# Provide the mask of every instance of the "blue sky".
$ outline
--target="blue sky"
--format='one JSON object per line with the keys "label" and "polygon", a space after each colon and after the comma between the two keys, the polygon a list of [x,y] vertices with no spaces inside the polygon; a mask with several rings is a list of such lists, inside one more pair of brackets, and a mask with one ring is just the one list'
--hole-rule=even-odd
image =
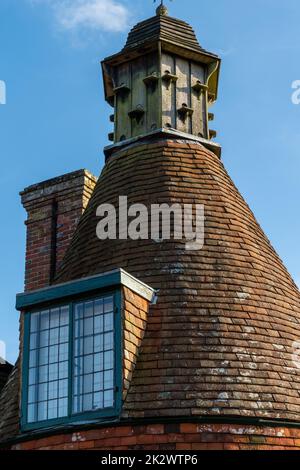
{"label": "blue sky", "polygon": [[[0,0],[0,79],[5,81],[7,88],[7,105],[0,105],[1,207],[0,254],[1,259],[0,280],[0,340],[7,342],[7,360],[16,361],[18,346],[18,315],[14,310],[15,294],[23,290],[25,235],[25,212],[21,206],[18,193],[29,184],[85,167],[98,175],[103,164],[103,151],[111,125],[108,118],[111,111],[104,101],[101,73],[99,63],[102,58],[118,51],[124,44],[129,27],[138,21],[152,15],[155,8],[151,0]],[[300,236],[299,202],[300,156],[300,106],[292,104],[292,82],[300,79],[300,0],[219,0],[213,3],[196,0],[175,0],[167,6],[173,16],[183,19],[192,24],[203,47],[220,54],[223,60],[218,104],[213,108],[216,115],[214,127],[218,130],[218,141],[223,145],[223,161],[230,174],[295,279],[300,283],[300,251],[298,247]]]}

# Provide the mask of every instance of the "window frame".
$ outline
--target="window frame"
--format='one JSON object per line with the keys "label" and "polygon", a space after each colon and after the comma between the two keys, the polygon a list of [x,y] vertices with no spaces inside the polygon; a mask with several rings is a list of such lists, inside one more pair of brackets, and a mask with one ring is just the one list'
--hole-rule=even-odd
{"label": "window frame", "polygon": [[[85,422],[98,422],[106,419],[119,417],[122,404],[123,359],[122,334],[123,327],[122,322],[122,298],[121,287],[113,289],[98,290],[100,292],[87,293],[75,296],[71,299],[59,299],[55,301],[37,305],[33,308],[23,313],[24,317],[23,349],[22,366],[21,409],[21,431],[29,431]],[[73,414],[72,411],[73,389],[73,361],[74,343],[75,305],[81,302],[95,300],[105,296],[113,296],[114,300],[114,382],[115,386],[114,395],[114,407]],[[64,417],[45,420],[32,423],[28,423],[28,398],[29,376],[30,334],[30,319],[32,314],[40,312],[45,309],[62,307],[69,306],[69,342],[68,367],[69,371],[68,382],[68,416]]]}

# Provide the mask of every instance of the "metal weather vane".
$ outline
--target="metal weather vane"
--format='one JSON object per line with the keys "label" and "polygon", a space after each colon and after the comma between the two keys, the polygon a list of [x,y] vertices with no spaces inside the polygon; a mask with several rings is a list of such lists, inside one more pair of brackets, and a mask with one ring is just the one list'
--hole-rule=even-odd
{"label": "metal weather vane", "polygon": [[[164,0],[160,0],[160,6],[164,6]],[[153,4],[154,3],[158,2],[156,1],[158,0],[154,0]],[[168,1],[172,1],[174,0],[170,0]]]}

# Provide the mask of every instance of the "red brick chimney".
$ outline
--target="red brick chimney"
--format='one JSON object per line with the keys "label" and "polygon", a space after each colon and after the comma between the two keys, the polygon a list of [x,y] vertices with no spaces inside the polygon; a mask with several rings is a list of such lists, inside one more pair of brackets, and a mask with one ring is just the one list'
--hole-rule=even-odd
{"label": "red brick chimney", "polygon": [[27,229],[26,263],[25,272],[25,290],[35,290],[50,285],[61,262],[72,237],[78,222],[86,207],[93,191],[97,180],[92,174],[85,170],[79,170],[26,188],[21,194],[22,203],[27,212],[28,216],[26,223]]}

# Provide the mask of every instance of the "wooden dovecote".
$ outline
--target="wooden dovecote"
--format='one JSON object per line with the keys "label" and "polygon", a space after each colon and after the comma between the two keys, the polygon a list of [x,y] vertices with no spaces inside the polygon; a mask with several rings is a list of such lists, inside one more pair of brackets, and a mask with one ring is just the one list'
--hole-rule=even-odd
{"label": "wooden dovecote", "polygon": [[114,131],[110,134],[110,138],[115,144],[148,134],[156,130],[169,129],[209,140],[215,137],[215,132],[209,129],[209,121],[213,119],[213,114],[209,112],[209,107],[217,100],[217,95],[220,60],[216,55],[206,51],[201,47],[191,26],[184,22],[168,16],[166,8],[158,7],[156,16],[136,25],[129,34],[126,45],[121,52],[105,59],[102,63],[106,101],[114,108]]}

